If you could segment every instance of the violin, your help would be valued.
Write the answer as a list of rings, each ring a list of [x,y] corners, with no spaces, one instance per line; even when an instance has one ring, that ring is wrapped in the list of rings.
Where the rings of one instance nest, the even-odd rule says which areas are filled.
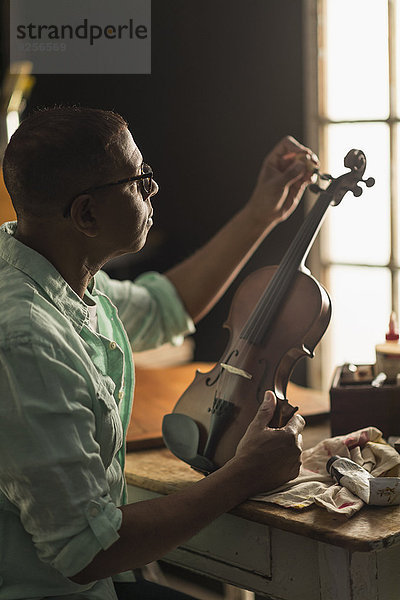
[[[349,190],[357,197],[362,194],[361,181],[369,188],[376,182],[372,177],[363,180],[366,164],[365,154],[360,150],[352,149],[344,157],[344,166],[350,170],[337,178],[315,171],[320,183],[310,184],[309,190],[320,195],[290,245],[279,266],[268,266],[255,271],[246,278],[235,293],[225,327],[229,328],[230,336],[227,346],[219,362],[207,374],[197,371],[194,380],[179,399],[171,414],[165,415],[162,428],[165,444],[174,454],[197,470],[207,474],[219,468],[234,456],[238,444],[262,402],[266,390],[273,390],[278,401],[269,427],[283,427],[296,411],[286,398],[287,383],[297,361],[304,357],[313,358],[315,348],[328,327],[331,315],[331,303],[328,293],[305,266],[305,260],[330,205],[337,206]],[[322,189],[323,182],[330,182]]]

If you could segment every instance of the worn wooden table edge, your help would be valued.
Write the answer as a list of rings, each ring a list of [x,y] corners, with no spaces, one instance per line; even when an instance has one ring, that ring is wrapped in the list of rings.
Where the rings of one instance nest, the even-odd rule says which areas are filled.
[[[316,505],[300,510],[286,508],[271,504],[248,500],[232,510],[231,514],[272,527],[347,549],[352,552],[369,552],[386,548],[400,542],[400,507],[365,507],[351,518],[331,513]],[[139,487],[163,495],[171,494],[179,491],[201,479],[202,475],[194,471],[187,465],[180,461],[165,448],[158,450],[145,450],[127,454],[125,474],[128,485]],[[162,476],[157,480],[157,469],[163,469]]]

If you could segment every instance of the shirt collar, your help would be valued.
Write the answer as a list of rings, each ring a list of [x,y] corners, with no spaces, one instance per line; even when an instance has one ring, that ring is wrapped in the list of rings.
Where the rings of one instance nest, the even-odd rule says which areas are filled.
[[[79,332],[84,324],[88,324],[89,320],[88,309],[85,303],[68,284],[52,264],[42,255],[14,238],[17,222],[7,222],[0,227],[0,258],[27,275],[41,288],[50,300],[74,325]],[[94,283],[93,279],[89,287],[92,292]]]

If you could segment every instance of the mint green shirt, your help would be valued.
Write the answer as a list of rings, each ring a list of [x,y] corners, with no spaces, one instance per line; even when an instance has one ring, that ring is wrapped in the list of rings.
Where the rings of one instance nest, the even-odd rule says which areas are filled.
[[[101,549],[107,549],[118,539],[122,516],[119,508],[125,501],[124,458],[126,433],[130,418],[134,381],[131,347],[139,351],[168,342],[179,345],[184,334],[193,331],[193,326],[174,288],[167,278],[155,273],[147,273],[132,283],[111,280],[104,272],[97,273],[83,300],[73,291],[53,266],[40,254],[13,238],[16,223],[5,223],[0,230],[0,600],[50,598],[103,600],[116,598],[111,578],[83,586],[75,584],[67,578],[81,571]],[[88,304],[97,305],[98,332],[89,327]]]

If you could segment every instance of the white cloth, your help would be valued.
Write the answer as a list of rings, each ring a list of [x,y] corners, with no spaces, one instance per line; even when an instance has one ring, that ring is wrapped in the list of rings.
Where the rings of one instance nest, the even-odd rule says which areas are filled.
[[[346,488],[334,483],[326,469],[326,464],[331,456],[336,455],[349,458],[366,469],[374,476],[400,476],[400,455],[382,439],[382,433],[376,427],[370,427],[347,434],[323,440],[313,448],[303,451],[302,456],[302,463],[298,477],[273,491],[267,494],[260,494],[251,499],[263,502],[268,502],[291,508],[302,509],[307,507],[314,503],[325,508],[330,512],[344,514],[349,517],[358,511],[364,506],[364,502]]]

